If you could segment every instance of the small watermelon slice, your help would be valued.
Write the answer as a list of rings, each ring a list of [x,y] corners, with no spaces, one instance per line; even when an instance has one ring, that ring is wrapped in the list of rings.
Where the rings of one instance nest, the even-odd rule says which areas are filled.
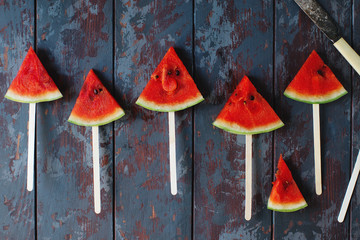
[[[41,102],[50,101],[58,99],[62,97],[62,95],[57,87],[47,72],[34,51],[31,46],[21,66],[17,75],[11,84],[5,96],[7,98],[14,101],[26,103],[34,103]]]
[[[268,202],[267,208],[275,211],[284,212],[291,212],[299,210],[308,206],[304,198],[294,180],[290,171],[282,157],[280,154],[278,165],[278,170],[276,174],[276,180],[273,184],[273,186]]]
[[[283,123],[268,103],[258,92],[247,76],[244,76],[218,116],[214,122],[213,125],[226,131],[237,134],[257,134],[272,131],[285,125]]]
[[[104,86],[94,72],[90,70],[83,85],[69,118],[68,121],[75,124],[85,126],[98,126],[107,124],[120,118],[125,115],[123,110],[116,101],[113,97]]]
[[[136,102],[138,105],[151,110],[163,112],[170,112],[182,110],[192,106],[204,100],[204,99],[184,65],[177,55],[173,47],[171,47],[166,54],[152,75],[151,78]]]
[[[309,57],[291,82],[285,90],[284,95],[292,99],[303,102],[313,104],[318,104],[327,103],[335,100],[341,97],[347,93],[347,92],[328,66],[327,66],[316,52],[317,51],[313,50]]]

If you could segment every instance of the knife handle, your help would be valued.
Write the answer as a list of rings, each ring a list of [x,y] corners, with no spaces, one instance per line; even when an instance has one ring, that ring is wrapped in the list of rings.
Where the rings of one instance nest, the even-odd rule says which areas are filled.
[[[359,56],[347,42],[342,38],[339,39],[339,40],[334,43],[334,45],[337,49],[344,57],[350,64],[360,76],[360,58]]]

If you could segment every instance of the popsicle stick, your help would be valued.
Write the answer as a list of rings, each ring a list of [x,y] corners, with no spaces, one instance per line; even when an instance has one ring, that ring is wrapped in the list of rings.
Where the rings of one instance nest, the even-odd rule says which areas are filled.
[[[175,114],[174,112],[170,112],[168,113],[169,131],[169,144],[170,164],[170,180],[171,194],[176,196],[177,192],[177,185],[176,166],[176,146],[175,127]]]
[[[99,155],[99,130],[98,126],[94,126],[92,127],[92,131],[93,159],[93,174],[94,194],[94,205],[95,213],[98,214],[101,212],[101,205],[100,184],[100,176]]]
[[[317,196],[322,194],[321,170],[321,154],[320,133],[320,117],[319,104],[313,104],[313,119],[314,149],[315,172],[315,188]]]
[[[360,168],[360,151],[359,151],[355,165],[350,179],[342,205],[338,216],[338,222],[343,222],[352,196],[355,186],[359,174]]]
[[[36,103],[30,103],[29,106],[29,118],[28,139],[28,153],[27,174],[27,188],[28,192],[33,190],[34,178],[34,167],[35,147],[35,125],[36,107]]]
[[[245,218],[248,222],[251,218],[252,200],[252,135],[246,135],[246,144],[245,165],[245,214]]]

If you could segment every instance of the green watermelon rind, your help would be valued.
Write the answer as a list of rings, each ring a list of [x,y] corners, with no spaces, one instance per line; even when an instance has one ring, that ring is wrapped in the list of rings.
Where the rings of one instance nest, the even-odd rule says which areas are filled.
[[[125,112],[122,110],[120,110],[116,113],[111,115],[114,115],[114,117],[112,117],[106,120],[101,122],[101,121],[94,124],[89,124],[88,121],[85,120],[81,121],[77,120],[73,120],[73,117],[71,116],[69,117],[68,122],[81,126],[100,126],[105,125],[109,123],[117,120],[121,118],[125,115]]]
[[[153,111],[164,112],[171,112],[183,110],[187,108],[191,107],[203,101],[204,99],[201,95],[193,99],[181,103],[173,104],[176,106],[170,107],[168,104],[166,107],[161,105],[154,102],[143,100],[145,99],[139,98],[136,102],[136,104],[145,108]]]
[[[309,100],[313,97],[311,96],[307,96],[302,95],[302,97],[297,94],[293,91],[285,91],[284,94],[287,97],[294,100],[310,104],[323,104],[335,101],[336,100],[347,94],[348,93],[343,87],[334,92],[330,95],[334,97],[326,97],[325,95],[323,100]]]
[[[52,94],[47,94],[47,96],[45,97],[40,97],[36,99],[35,98],[31,98],[32,100],[29,98],[15,94],[12,92],[8,91],[5,95],[4,97],[10,100],[23,103],[35,103],[53,101],[61,98],[64,96],[59,92],[61,91],[56,91]],[[29,100],[26,100],[27,99]]]
[[[264,133],[273,131],[284,126],[284,124],[280,119],[278,122],[271,124],[271,127],[262,126],[257,128],[257,130],[245,131],[239,131],[235,130],[228,125],[226,125],[225,121],[223,121],[221,120],[222,123],[221,124],[219,120],[217,120],[213,122],[213,124],[214,126],[226,131],[234,134],[249,135],[251,134],[252,135]],[[270,124],[266,125],[269,126]]]
[[[307,207],[308,205],[305,200],[304,203],[302,205],[298,206],[300,204],[293,204],[297,206],[293,208],[286,206],[288,207],[279,208],[281,207],[273,207],[268,205],[272,205],[272,204],[269,199],[269,201],[267,207],[270,211],[271,210],[279,212],[294,212]],[[286,204],[289,205],[291,204]]]

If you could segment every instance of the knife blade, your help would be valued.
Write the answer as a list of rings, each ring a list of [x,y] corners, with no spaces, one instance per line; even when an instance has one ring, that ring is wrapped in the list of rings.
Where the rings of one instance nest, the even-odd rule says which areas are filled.
[[[321,7],[319,3],[314,0],[294,0],[296,3],[306,14],[315,24],[333,43],[333,44],[337,49],[351,65],[360,76],[360,57],[345,40],[341,36],[336,25],[333,21],[328,13]]]

